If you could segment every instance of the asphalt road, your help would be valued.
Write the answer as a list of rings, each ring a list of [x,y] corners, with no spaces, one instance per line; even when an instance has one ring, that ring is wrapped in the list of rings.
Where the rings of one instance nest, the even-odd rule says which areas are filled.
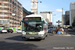
[[[75,50],[75,36],[49,36],[44,40],[28,40],[24,39],[24,41],[21,37],[21,34],[19,33],[12,33],[14,34],[9,33],[7,34],[0,34],[0,50]]]

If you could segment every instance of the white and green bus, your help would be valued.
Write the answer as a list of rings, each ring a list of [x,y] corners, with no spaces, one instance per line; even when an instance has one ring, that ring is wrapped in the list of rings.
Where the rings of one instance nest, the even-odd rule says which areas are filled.
[[[29,15],[23,18],[22,21],[22,38],[25,39],[23,38],[28,39],[45,39],[46,36],[47,38],[48,33],[47,35],[48,31],[48,24],[45,20],[41,15],[36,15],[32,14],[34,15]]]

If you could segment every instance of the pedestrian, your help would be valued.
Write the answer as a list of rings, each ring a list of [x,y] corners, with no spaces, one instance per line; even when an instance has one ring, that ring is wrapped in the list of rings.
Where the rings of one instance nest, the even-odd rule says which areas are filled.
[[[57,30],[58,34],[61,34],[61,30],[59,26]]]
[[[54,30],[52,30],[53,36],[55,34]]]
[[[66,34],[68,34],[68,29],[66,27],[65,32],[66,30]]]
[[[61,29],[58,27],[57,30],[57,32]]]
[[[57,35],[57,33],[58,31],[56,27],[55,31]]]
[[[65,33],[64,32],[64,29],[62,27],[61,29],[61,34]]]

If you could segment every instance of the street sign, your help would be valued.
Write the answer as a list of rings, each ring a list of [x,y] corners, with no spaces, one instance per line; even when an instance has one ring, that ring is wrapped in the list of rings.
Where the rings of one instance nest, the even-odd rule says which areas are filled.
[[[55,23],[58,23],[58,27],[60,27],[59,23],[63,23],[59,20]]]

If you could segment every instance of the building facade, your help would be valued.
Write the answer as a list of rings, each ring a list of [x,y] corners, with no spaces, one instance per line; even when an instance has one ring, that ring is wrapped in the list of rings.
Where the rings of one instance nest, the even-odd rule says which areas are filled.
[[[38,11],[37,7],[38,9],[38,4],[37,0],[31,0],[31,12],[33,12],[35,14],[39,13],[36,11]]]
[[[71,25],[69,24],[70,22],[69,18],[70,14],[70,11],[66,11],[65,14],[65,25]]]
[[[23,6],[23,17],[27,17],[25,16],[29,15],[34,13],[27,11]]]
[[[63,25],[65,25],[65,15],[63,15]]]
[[[70,25],[70,19],[69,21],[70,11],[65,11],[65,15],[63,15],[63,25]]]
[[[5,27],[19,27],[20,25],[20,21],[22,20],[23,14],[23,10],[22,5],[19,1],[18,3],[18,0],[0,0],[0,27],[4,26]]]
[[[75,17],[75,2],[71,2],[70,7],[70,25],[72,26],[73,21]]]
[[[48,23],[51,22],[52,22],[52,12],[40,12],[40,15],[42,15]]]
[[[52,25],[52,12],[40,12],[40,16],[41,14],[45,20],[46,20],[48,24],[48,28],[50,28]]]

